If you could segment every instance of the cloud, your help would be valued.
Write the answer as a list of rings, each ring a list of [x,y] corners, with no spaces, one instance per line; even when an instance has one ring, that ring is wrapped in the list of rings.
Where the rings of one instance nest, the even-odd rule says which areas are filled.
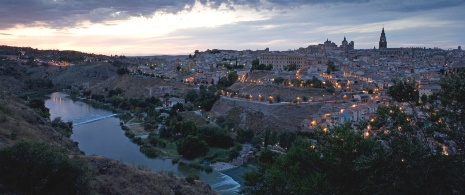
[[[465,4],[465,0],[398,0],[384,1],[380,0],[378,1],[374,1],[374,5],[381,8],[381,10],[397,12],[408,12],[425,11],[445,8],[457,6]]]
[[[134,17],[154,17],[154,12],[165,13],[177,13],[181,11],[190,10],[197,4],[201,4],[208,7],[216,9],[223,7],[233,10],[238,6],[248,6],[257,10],[270,9],[280,9],[284,10],[288,8],[302,6],[306,5],[325,6],[344,4],[373,4],[375,9],[382,9],[390,11],[413,11],[434,9],[459,5],[465,2],[461,0],[398,0],[394,3],[386,0],[5,0],[1,2],[0,13],[0,29],[14,27],[18,25],[23,26],[39,26],[57,28],[73,27],[86,22],[95,23],[102,23],[119,20],[124,20]]]

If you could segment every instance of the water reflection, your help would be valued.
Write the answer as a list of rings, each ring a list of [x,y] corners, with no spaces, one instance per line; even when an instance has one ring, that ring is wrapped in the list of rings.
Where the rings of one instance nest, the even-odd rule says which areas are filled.
[[[177,175],[187,176],[194,174],[199,176],[201,180],[211,185],[212,188],[223,194],[236,194],[238,189],[240,188],[240,184],[231,177],[223,173],[214,171],[211,173],[207,173],[185,166],[181,166],[177,164],[172,164],[171,159],[150,159],[140,152],[138,146],[130,141],[124,134],[124,132],[119,125],[120,119],[113,117],[115,114],[105,110],[94,108],[82,102],[74,101],[68,98],[62,93],[52,93],[50,99],[45,102],[46,107],[50,109],[51,118],[60,117],[65,121],[71,121],[75,124],[71,138],[79,143],[79,148],[88,155],[95,154],[100,155],[117,160],[123,161],[127,163],[146,166],[156,172],[161,172],[165,173],[172,172]],[[242,168],[236,168],[240,173]]]

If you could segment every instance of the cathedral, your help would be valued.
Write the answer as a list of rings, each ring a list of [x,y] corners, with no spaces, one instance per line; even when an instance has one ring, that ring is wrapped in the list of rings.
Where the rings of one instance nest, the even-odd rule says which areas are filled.
[[[380,38],[379,45],[379,49],[386,49],[387,47],[387,42],[384,30],[384,27],[383,27]]]
[[[379,55],[383,57],[397,58],[402,57],[419,58],[423,58],[425,53],[426,48],[416,47],[402,48],[387,48],[387,42],[385,32],[383,26],[382,31],[380,36],[379,45]]]

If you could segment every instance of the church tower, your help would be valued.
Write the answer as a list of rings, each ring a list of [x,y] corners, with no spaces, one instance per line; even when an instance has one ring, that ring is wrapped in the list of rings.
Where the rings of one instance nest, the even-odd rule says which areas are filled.
[[[341,47],[343,48],[347,47],[348,43],[348,41],[347,41],[345,36],[344,35],[344,40],[342,42]]]
[[[387,42],[384,30],[384,28],[383,26],[382,32],[380,38],[379,45],[379,49],[383,49],[387,48]]]

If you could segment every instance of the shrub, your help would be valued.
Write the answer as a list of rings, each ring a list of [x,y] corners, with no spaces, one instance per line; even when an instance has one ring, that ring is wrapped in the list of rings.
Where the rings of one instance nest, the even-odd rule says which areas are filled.
[[[140,150],[146,157],[151,158],[157,158],[159,154],[159,151],[155,148],[148,146],[144,146],[140,147]]]
[[[177,148],[178,153],[182,155],[184,158],[189,159],[193,159],[200,156],[205,156],[209,150],[208,144],[204,141],[195,136],[190,135],[185,138],[180,139],[176,142]]]
[[[189,175],[189,176],[185,178],[188,183],[193,184],[194,184],[195,179],[196,180],[199,180],[199,176],[197,175]]]
[[[209,146],[214,147],[220,147],[225,148],[233,146],[233,141],[232,139],[225,130],[219,127],[204,126],[204,127],[199,128],[197,134],[198,135],[200,139],[205,140],[208,144]]]
[[[72,121],[65,122],[60,118],[62,117],[56,117],[56,118],[52,120],[51,124],[55,129],[56,130],[61,134],[69,138],[72,135],[73,131],[73,125]]]
[[[38,113],[40,115],[45,118],[49,118],[50,117],[49,110],[46,106],[45,108],[45,104],[44,100],[38,99],[32,99],[28,104],[29,107],[35,109]]]
[[[24,142],[21,142],[9,148],[3,149],[0,153],[0,182],[9,190],[16,193],[25,194],[90,194],[90,188],[89,183],[90,179],[90,172],[87,164],[83,161],[77,158],[69,158],[65,151],[55,149],[45,144]]]

